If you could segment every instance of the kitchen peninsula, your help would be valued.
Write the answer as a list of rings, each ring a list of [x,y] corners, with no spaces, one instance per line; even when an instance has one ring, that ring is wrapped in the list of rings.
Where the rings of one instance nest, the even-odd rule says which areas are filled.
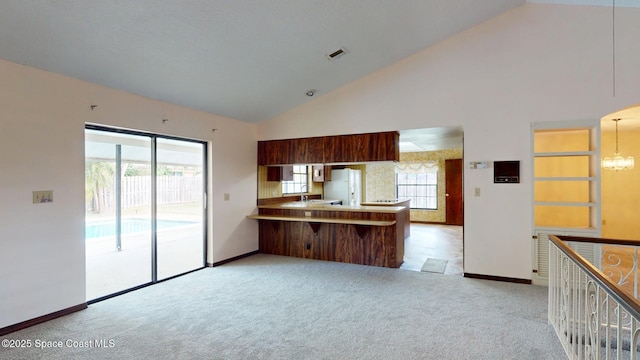
[[[360,205],[367,206],[403,206],[410,210],[410,199],[385,199],[381,200],[375,200],[371,202],[364,202]],[[405,235],[404,233],[405,238],[410,236],[410,224],[409,215],[407,215],[408,221],[405,222],[404,227]]]
[[[362,206],[330,205],[310,200],[258,206],[259,213],[247,217],[259,220],[259,249],[263,253],[385,267],[398,268],[403,263],[405,230],[409,222],[409,208],[404,206]]]

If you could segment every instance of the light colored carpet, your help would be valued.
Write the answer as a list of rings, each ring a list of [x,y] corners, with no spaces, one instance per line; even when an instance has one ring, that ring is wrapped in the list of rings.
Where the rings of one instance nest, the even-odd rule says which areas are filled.
[[[421,269],[422,273],[423,272],[444,273],[448,262],[448,260],[442,259],[431,258],[427,258]]]
[[[412,271],[259,254],[228,264],[199,271],[91,305],[85,310],[3,336],[11,339],[58,341],[92,341],[96,339],[112,340],[113,348],[64,347],[59,349],[21,348],[17,349],[0,348],[0,359],[334,359],[566,359],[563,349],[547,319],[547,287],[499,282]]]

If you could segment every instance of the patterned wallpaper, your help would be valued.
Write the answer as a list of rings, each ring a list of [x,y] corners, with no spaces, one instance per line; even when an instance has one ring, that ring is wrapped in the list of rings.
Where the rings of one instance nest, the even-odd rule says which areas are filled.
[[[384,199],[391,199],[395,198],[395,166],[393,162],[381,162],[377,163],[370,163],[366,165],[365,177],[367,186],[366,187],[365,196],[368,201],[372,201]]]
[[[436,151],[403,153],[400,154],[400,162],[438,161],[438,210],[411,210],[411,220],[425,222],[445,222],[446,218],[445,199],[445,173],[444,168],[446,159],[462,159],[462,148],[458,149],[449,149]],[[390,162],[384,162],[382,163],[368,163],[366,166],[366,197],[370,202],[379,199],[390,199],[395,198],[395,164]]]

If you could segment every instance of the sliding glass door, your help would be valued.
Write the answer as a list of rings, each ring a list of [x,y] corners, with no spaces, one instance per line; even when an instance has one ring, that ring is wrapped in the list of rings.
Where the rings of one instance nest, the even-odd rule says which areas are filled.
[[[94,299],[153,281],[152,280],[151,226],[152,218],[150,194],[142,189],[151,189],[151,138],[129,134],[109,133],[86,129],[85,134],[85,169],[86,215],[85,234],[87,293],[87,299]],[[131,188],[140,190],[137,194]],[[124,189],[125,196],[120,196]]]
[[[204,144],[178,140],[158,138],[156,143],[157,157],[157,173],[156,177],[157,191],[157,275],[158,279],[163,279],[195,269],[203,266],[205,261],[204,254],[204,219],[203,215],[204,205],[203,187],[204,173],[203,169],[204,149]]]
[[[88,125],[85,134],[85,169],[86,215],[85,236],[87,295],[89,301],[102,298],[203,267],[205,262],[205,220],[204,198],[206,144],[199,142],[167,138],[149,134],[118,131]]]

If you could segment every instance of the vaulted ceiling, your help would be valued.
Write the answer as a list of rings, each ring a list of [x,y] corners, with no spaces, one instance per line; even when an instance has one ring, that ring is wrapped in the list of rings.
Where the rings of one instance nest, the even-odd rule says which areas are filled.
[[[496,16],[524,4],[527,0],[293,0],[271,1],[239,0],[133,0],[129,1],[67,0],[1,0],[0,5],[0,58],[144,96],[249,122],[262,122],[311,99],[306,93],[313,89],[317,97]],[[528,2],[577,3],[609,3],[605,0],[531,0]],[[345,54],[330,60],[328,55],[343,48]]]

